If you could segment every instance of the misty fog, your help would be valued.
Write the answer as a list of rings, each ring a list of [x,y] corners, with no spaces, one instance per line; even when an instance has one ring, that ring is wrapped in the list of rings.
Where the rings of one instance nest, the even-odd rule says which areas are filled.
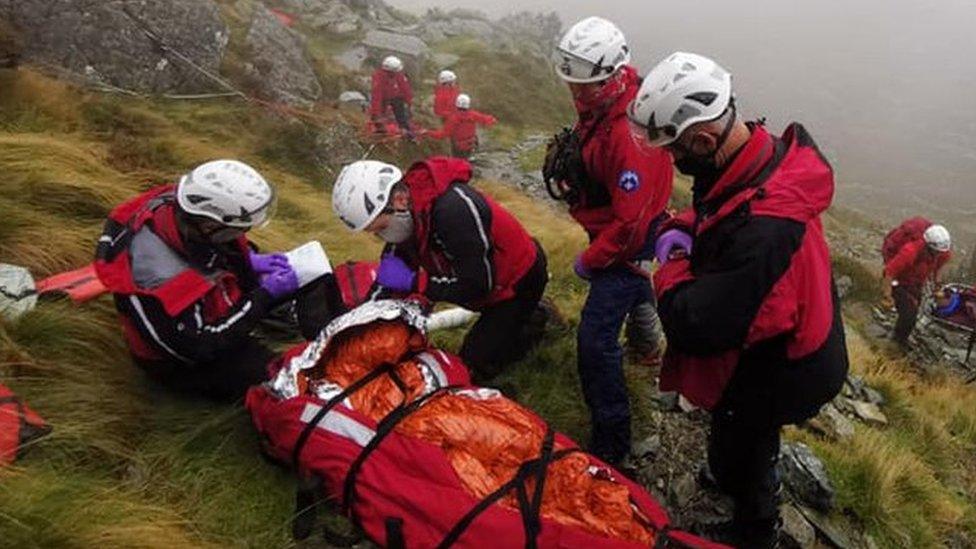
[[[976,235],[976,27],[976,3],[969,0],[827,0],[802,3],[771,0],[658,2],[558,0],[496,0],[489,5],[475,0],[390,0],[393,5],[418,13],[430,6],[475,8],[495,17],[522,9],[558,12],[566,25],[586,15],[600,15],[615,21],[626,33],[642,75],[666,54],[679,49],[712,56],[732,72],[740,104],[748,117],[767,117],[769,127],[778,133],[791,119],[804,123],[834,164],[839,184],[837,204],[851,206],[888,221],[910,214],[922,214],[947,221],[958,230]]]

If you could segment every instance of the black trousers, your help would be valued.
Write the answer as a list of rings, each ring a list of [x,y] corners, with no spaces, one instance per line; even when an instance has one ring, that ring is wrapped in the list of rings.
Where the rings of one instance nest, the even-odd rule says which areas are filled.
[[[137,365],[144,369],[151,378],[174,391],[224,402],[232,402],[242,397],[250,386],[267,381],[267,364],[278,355],[255,337],[250,337],[238,346],[221,352],[216,360],[190,365],[168,360],[149,361],[140,359],[134,359]],[[299,331],[305,340],[312,340],[336,316],[344,312],[333,277],[329,274],[311,283],[297,292],[294,297],[295,319],[287,328],[293,338]]]
[[[894,340],[902,344],[906,343],[916,324],[921,299],[922,289],[918,288],[903,286],[897,286],[892,289],[892,298],[894,302],[897,313],[897,318],[894,330]]]
[[[538,307],[548,281],[547,260],[544,252],[537,243],[537,258],[532,267],[515,286],[515,296],[481,311],[480,317],[465,337],[459,355],[472,370],[473,377],[476,384],[487,382],[501,373],[506,366],[522,358],[535,342],[531,341],[526,327]]]
[[[842,322],[836,317],[833,329],[824,346],[810,356],[794,361],[787,361],[781,352],[766,353],[761,349],[744,357],[729,383],[720,402],[713,411],[708,444],[709,467],[720,488],[734,499],[735,506],[735,520],[741,522],[770,520],[778,516],[780,478],[776,469],[780,450],[781,426],[800,423],[818,414],[821,407],[837,395],[847,377],[848,363]]]
[[[388,103],[392,108],[394,115],[394,117],[401,129],[408,135],[412,136],[412,128],[410,122],[410,116],[409,109],[406,103],[403,99],[396,98],[389,101]]]
[[[244,396],[249,387],[267,380],[267,365],[277,354],[254,338],[246,340],[242,345],[226,352],[218,359],[203,363],[185,364],[168,361],[151,361],[136,359],[136,363],[155,381],[176,392],[198,396],[222,402],[232,402]]]

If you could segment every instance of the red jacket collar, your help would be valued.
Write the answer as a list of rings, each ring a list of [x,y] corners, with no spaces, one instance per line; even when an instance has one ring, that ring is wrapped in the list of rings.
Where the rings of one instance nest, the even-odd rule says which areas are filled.
[[[724,194],[730,189],[748,181],[761,171],[773,157],[774,148],[773,138],[762,125],[756,124],[751,126],[752,133],[750,138],[706,195],[704,201],[709,202]]]
[[[772,137],[761,125],[754,126],[751,138],[701,202],[696,204],[696,214],[699,224],[697,233],[703,232],[740,206],[756,197],[763,199],[755,203],[752,210],[754,214],[793,219],[804,223],[815,218],[830,206],[835,188],[832,169],[804,128],[795,122],[785,130],[781,138]]]

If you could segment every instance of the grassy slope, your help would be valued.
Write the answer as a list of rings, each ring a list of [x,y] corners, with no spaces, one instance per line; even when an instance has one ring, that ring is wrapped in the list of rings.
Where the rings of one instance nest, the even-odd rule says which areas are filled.
[[[278,546],[287,544],[292,484],[290,476],[261,462],[245,414],[238,409],[178,398],[153,388],[127,360],[108,299],[78,308],[62,303],[46,303],[16,323],[0,325],[0,377],[29,399],[56,427],[54,435],[37,446],[16,468],[0,471],[0,539],[14,546],[116,546],[231,545]],[[0,189],[0,256],[6,262],[26,265],[41,276],[88,262],[102,219],[111,205],[157,182],[170,180],[187,166],[212,157],[235,156],[252,162],[280,186],[282,198],[276,222],[254,235],[259,244],[280,249],[314,237],[323,241],[336,261],[374,256],[378,248],[372,239],[350,235],[331,217],[321,182],[325,175],[295,150],[303,135],[294,127],[235,102],[167,103],[87,95],[26,71],[0,74],[0,163],[5,177]],[[976,532],[976,481],[972,459],[976,441],[976,410],[973,390],[946,380],[922,379],[854,335],[851,339],[855,369],[892,399],[892,425],[884,431],[861,427],[852,441],[834,445],[797,432],[791,435],[810,441],[825,458],[839,489],[839,499],[885,546],[935,545],[953,531]],[[478,186],[508,205],[545,244],[554,276],[549,292],[570,317],[570,328],[556,333],[507,376],[521,388],[520,398],[570,435],[584,441],[588,422],[576,379],[573,330],[586,288],[569,273],[568,264],[586,238],[568,219],[496,182],[477,182]],[[518,97],[518,86],[502,96],[498,85],[477,89],[480,71],[511,84],[513,78],[481,56],[479,62],[462,61],[459,70],[488,110],[514,119],[496,134],[511,141],[528,129],[556,127],[566,112],[526,109],[509,112],[505,98]],[[627,373],[636,402],[636,433],[644,432],[651,378],[635,368]],[[438,334],[437,342],[455,348],[461,333]],[[524,99],[526,105],[551,105],[551,95]],[[480,47],[455,43],[466,53],[476,55]],[[853,263],[844,268],[858,275],[863,268]],[[295,143],[290,147],[268,147],[281,142]]]

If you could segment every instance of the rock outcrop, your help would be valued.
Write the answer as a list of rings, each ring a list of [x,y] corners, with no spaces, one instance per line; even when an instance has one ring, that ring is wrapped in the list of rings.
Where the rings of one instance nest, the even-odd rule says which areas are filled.
[[[307,53],[304,39],[301,35],[285,26],[264,4],[256,4],[247,36],[246,42],[251,54],[250,60],[245,67],[251,80],[261,95],[271,100],[294,105],[307,106],[320,97],[322,89]]]
[[[25,59],[62,68],[96,81],[141,92],[160,93],[166,92],[183,93],[223,91],[219,85],[204,73],[217,74],[228,42],[228,30],[215,3],[211,0],[25,0],[0,0],[0,18],[9,22],[23,37]]]
[[[366,20],[346,3],[339,0],[279,0],[278,5],[280,10],[294,17],[309,28],[316,31],[325,31],[338,34],[348,34],[359,30],[367,24]]]
[[[415,82],[422,70],[429,54],[429,47],[423,40],[413,35],[381,30],[374,30],[367,33],[362,43],[374,65],[378,66],[382,59],[388,55],[395,55],[403,61],[405,70]]]

